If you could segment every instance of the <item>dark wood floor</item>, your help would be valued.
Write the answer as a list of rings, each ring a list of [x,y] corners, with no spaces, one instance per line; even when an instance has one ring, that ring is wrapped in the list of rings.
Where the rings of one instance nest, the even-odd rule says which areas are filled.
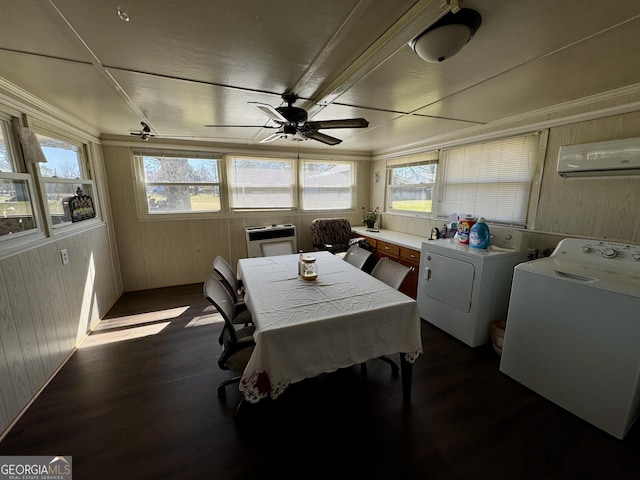
[[[379,361],[368,362],[368,381],[361,381],[358,368],[347,369],[293,385],[279,400],[241,408],[239,417],[233,418],[240,394],[231,387],[225,403],[218,400],[215,385],[232,374],[217,368],[219,320],[202,298],[200,285],[124,294],[83,348],[79,349],[0,444],[0,455],[72,455],[74,479],[306,479],[310,478],[433,479],[640,479],[640,427],[636,426],[622,442],[546,401],[499,372],[499,360],[490,346],[471,349],[423,321],[423,353],[414,366],[412,407],[407,410],[402,405],[400,380],[391,378],[389,366]]]

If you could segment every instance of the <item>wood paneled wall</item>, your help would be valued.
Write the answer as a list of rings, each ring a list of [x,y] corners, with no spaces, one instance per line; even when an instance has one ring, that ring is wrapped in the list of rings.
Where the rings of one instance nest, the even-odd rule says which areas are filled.
[[[561,178],[556,171],[559,146],[636,137],[640,137],[640,112],[633,112],[550,128],[539,199],[534,209],[536,217],[530,221],[529,228],[534,233],[531,247],[542,250],[554,247],[559,240],[567,236],[608,239],[614,241],[640,244],[640,176]],[[426,237],[433,226],[440,228],[443,222],[429,219],[417,219],[407,216],[382,214],[382,227]],[[384,195],[384,183],[376,184],[372,178],[372,197],[380,202]],[[372,170],[384,172],[384,160],[374,160]]]
[[[0,260],[0,432],[4,431],[28,404],[75,348],[78,343],[109,309],[119,296],[117,276],[114,269],[106,224],[100,224],[91,229]],[[60,255],[60,249],[66,249],[69,255],[69,263],[63,266]]]
[[[211,272],[211,265],[215,255],[221,255],[233,265],[247,255],[245,235],[245,226],[291,223],[296,226],[298,249],[311,250],[309,226],[313,218],[334,216],[330,214],[269,213],[246,215],[230,215],[218,218],[190,220],[140,220],[137,215],[134,194],[134,179],[132,173],[132,155],[129,147],[123,146],[102,146],[106,167],[124,291],[132,291],[169,286],[203,282]],[[356,161],[356,205],[368,206],[369,193],[370,161]],[[361,212],[357,210],[344,216],[356,224],[361,224]]]
[[[536,211],[536,219],[532,229],[570,236],[603,238],[618,241],[640,244],[640,176],[561,178],[556,171],[558,151],[561,146],[636,137],[640,137],[640,112],[636,112],[553,128],[550,131],[539,202]]]

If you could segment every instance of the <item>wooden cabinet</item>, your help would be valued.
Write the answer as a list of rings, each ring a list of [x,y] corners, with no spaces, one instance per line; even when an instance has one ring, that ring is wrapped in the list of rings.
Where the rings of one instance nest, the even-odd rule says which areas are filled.
[[[383,241],[379,240],[378,239],[376,247],[376,251],[378,258],[383,257],[387,257],[397,261],[400,259],[400,247],[397,245]]]
[[[400,291],[415,299],[417,295],[418,280],[420,259],[420,251],[395,244],[391,242],[378,239],[359,234],[355,234],[352,236],[364,237],[372,248],[376,261],[381,258],[386,257],[399,262],[404,265],[412,267],[412,270],[401,286]]]
[[[415,250],[404,247],[400,247],[400,263],[407,266],[412,267],[412,269],[408,276],[403,283],[400,290],[407,295],[415,299],[417,296],[418,280],[420,260],[420,251]]]

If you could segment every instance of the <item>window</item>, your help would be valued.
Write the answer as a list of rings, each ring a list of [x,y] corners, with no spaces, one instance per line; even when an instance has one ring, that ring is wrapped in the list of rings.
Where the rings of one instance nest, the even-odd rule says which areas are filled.
[[[294,207],[294,166],[292,160],[243,157],[235,156],[230,158],[228,179],[230,203],[231,209],[290,209]]]
[[[387,210],[396,212],[427,213],[432,212],[432,203],[436,178],[438,152],[430,152],[423,154],[391,160],[387,162],[388,173],[387,194]]]
[[[218,212],[222,210],[220,189],[219,160],[211,155],[189,154],[182,153],[174,156],[170,153],[159,152],[155,153],[141,151],[136,157],[143,181],[146,213],[151,215]]]
[[[442,159],[444,164],[443,186],[438,214],[444,216],[455,213],[464,215],[469,214],[496,222],[526,225],[528,205],[532,181],[540,155],[546,144],[546,131],[542,135],[534,134],[453,148],[443,151]]]
[[[47,162],[37,164],[42,180],[45,203],[52,226],[57,227],[71,224],[71,216],[68,203],[69,198],[75,196],[81,191],[83,195],[88,195],[93,199],[95,207],[94,184],[89,178],[85,162],[85,155],[84,146],[59,139],[37,134],[36,137]]]
[[[302,162],[301,174],[302,196],[302,210],[336,210],[353,208],[354,170],[354,162],[324,161],[306,161]]]
[[[37,226],[33,208],[32,198],[31,179],[27,173],[20,173],[19,166],[12,154],[9,133],[9,119],[0,119],[0,241],[21,236],[26,232],[31,232],[37,230]]]

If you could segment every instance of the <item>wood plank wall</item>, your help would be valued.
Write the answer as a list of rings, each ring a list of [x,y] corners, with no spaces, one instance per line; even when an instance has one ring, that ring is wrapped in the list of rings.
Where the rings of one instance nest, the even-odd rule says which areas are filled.
[[[106,224],[100,224],[90,230],[52,242],[40,247],[0,260],[0,432],[4,431],[20,413],[71,353],[89,329],[95,325],[117,299],[120,293],[112,259],[107,228]],[[61,265],[60,249],[67,249],[70,261],[68,265]]]
[[[640,176],[562,178],[556,173],[558,151],[561,146],[636,137],[640,137],[640,111],[554,128],[550,132],[547,153],[534,229],[546,232],[554,232],[569,236],[604,238],[616,241],[640,244]]]
[[[298,247],[306,251],[311,249],[309,226],[313,219],[319,217],[330,217],[335,215],[314,213],[298,214],[285,213],[243,214],[229,215],[217,218],[192,220],[139,220],[135,205],[132,165],[133,160],[130,147],[104,145],[103,151],[108,179],[113,217],[124,291],[132,291],[169,286],[203,282],[211,272],[211,264],[216,255],[221,255],[233,265],[247,255],[245,235],[245,227],[250,226],[291,223],[296,226]],[[369,192],[370,161],[356,161],[356,205],[368,206]],[[361,224],[361,212],[357,212],[345,215],[354,224]]]
[[[538,249],[553,248],[559,240],[567,236],[609,239],[613,241],[640,244],[640,176],[561,178],[556,171],[559,146],[636,137],[640,137],[640,112],[633,112],[550,128],[539,199],[534,209],[535,221],[528,226],[533,233],[531,246]],[[382,227],[420,236],[428,236],[432,227],[441,227],[444,222],[396,215],[382,214]],[[372,179],[372,197],[375,203],[381,203],[384,196],[384,183],[376,185]],[[374,160],[372,167],[373,176],[377,171],[385,173],[385,160]]]

